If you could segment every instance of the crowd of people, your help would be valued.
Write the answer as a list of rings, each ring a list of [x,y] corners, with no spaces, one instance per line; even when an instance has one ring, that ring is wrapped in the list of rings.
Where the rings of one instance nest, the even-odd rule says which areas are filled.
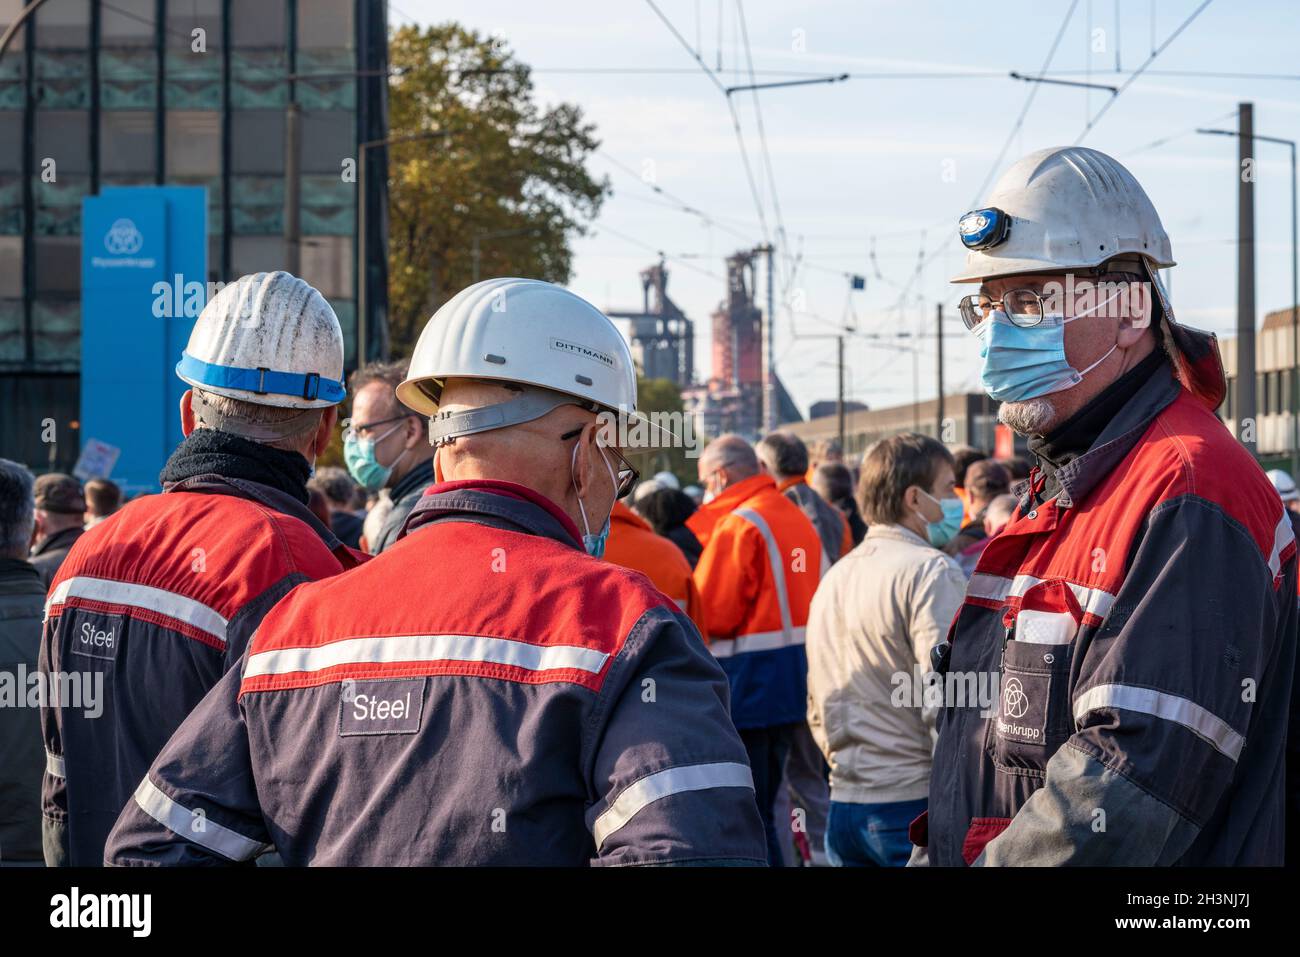
[[[1104,153],[1070,147],[1030,154],[1003,175],[985,208],[962,217],[964,321],[981,343],[981,380],[1028,452],[1005,460],[914,432],[883,437],[851,456],[833,441],[809,447],[793,432],[716,436],[697,452],[694,474],[641,477],[621,425],[642,425],[632,353],[611,320],[568,289],[529,279],[491,279],[462,290],[431,317],[409,360],[366,365],[344,382],[342,327],[320,292],[284,271],[243,276],[206,305],[180,358],[182,440],[159,475],[163,491],[124,503],[111,482],[42,475],[0,458],[0,724],[0,865],[724,864],[838,866],[1282,863],[1297,801],[1293,692],[1298,613],[1295,481],[1263,470],[1215,416],[1226,386],[1213,339],[1177,323],[1156,271],[1172,264],[1168,237],[1136,180]],[[1155,291],[1130,312],[1099,311],[1085,286],[1123,276]],[[316,466],[341,424],[345,468]]]

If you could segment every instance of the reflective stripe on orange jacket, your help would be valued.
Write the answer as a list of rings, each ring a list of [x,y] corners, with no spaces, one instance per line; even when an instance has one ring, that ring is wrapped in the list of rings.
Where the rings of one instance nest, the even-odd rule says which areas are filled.
[[[822,552],[819,536],[808,517],[778,491],[772,478],[760,475],[736,483],[692,515],[687,524],[705,546],[693,576],[702,596],[711,635],[711,648],[730,678],[733,720],[738,728],[766,727],[803,720],[806,703],[806,659],[804,651],[804,630],[812,597],[820,580]]]
[[[702,600],[692,576],[692,570],[682,551],[670,540],[654,532],[650,525],[621,501],[616,501],[611,516],[611,527],[604,557],[614,563],[645,574],[658,590],[671,599],[692,619],[704,639],[708,641],[708,631]]]

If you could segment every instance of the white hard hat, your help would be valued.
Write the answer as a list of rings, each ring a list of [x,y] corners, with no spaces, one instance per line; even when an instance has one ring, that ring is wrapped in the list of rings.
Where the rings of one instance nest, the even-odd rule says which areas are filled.
[[[398,399],[413,410],[430,416],[430,442],[441,445],[461,436],[531,421],[564,404],[575,404],[596,412],[633,413],[637,396],[636,371],[628,344],[609,318],[585,300],[558,285],[521,278],[499,278],[472,284],[441,307],[427,323],[414,349],[407,379],[395,389]],[[524,386],[518,398],[500,404],[462,412],[438,414],[442,388],[449,378],[492,380]]]
[[[1286,471],[1278,469],[1269,470],[1266,474],[1284,503],[1300,500],[1300,493],[1294,480]]]
[[[227,285],[207,303],[198,318],[175,372],[182,380],[207,392],[262,405],[304,409],[324,408],[341,402],[346,394],[342,380],[344,351],[342,331],[335,313],[320,293],[308,283],[284,271],[246,275]]]
[[[641,481],[637,486],[633,494],[633,499],[634,503],[639,501],[653,494],[666,488],[657,478],[652,478]]]
[[[665,470],[654,474],[653,479],[658,482],[664,487],[674,490],[680,490],[680,483],[676,476],[671,472]]]
[[[1149,198],[1130,172],[1105,153],[1082,147],[1060,147],[1036,151],[1015,162],[997,181],[983,208],[967,212],[959,222],[959,234],[968,251],[965,267],[951,282],[977,282],[994,277],[1095,267],[1119,255],[1140,255],[1154,268],[1175,266],[1169,239]]]

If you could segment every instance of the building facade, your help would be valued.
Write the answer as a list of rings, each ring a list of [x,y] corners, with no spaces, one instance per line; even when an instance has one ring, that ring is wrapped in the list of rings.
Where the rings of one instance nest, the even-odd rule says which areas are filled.
[[[999,456],[1025,452],[1025,440],[1002,427],[1000,437],[997,416],[998,403],[983,393],[964,393],[947,396],[944,402],[942,427],[940,427],[938,401],[934,399],[886,408],[845,411],[844,450],[847,457],[856,462],[871,444],[886,437],[904,432],[915,432],[937,438],[949,446],[966,444],[991,452]],[[832,414],[782,426],[811,445],[820,441],[839,438],[839,418]]]
[[[387,4],[378,0],[46,0],[0,59],[0,454],[39,468],[71,468],[79,443],[44,439],[42,424],[52,420],[65,437],[76,433],[80,394],[81,202],[108,185],[201,185],[208,191],[208,282],[225,282],[247,273],[288,267],[296,236],[299,273],[327,296],[344,327],[348,367],[356,364],[358,280],[366,282],[368,356],[382,355],[386,344],[386,159],[382,148],[368,150],[366,186],[367,276],[357,276],[357,149],[387,136]],[[0,0],[0,32],[16,19],[27,0]],[[297,157],[286,150],[291,124],[297,131]]]
[[[1297,446],[1297,425],[1298,389],[1295,362],[1296,358],[1295,319],[1291,307],[1268,312],[1256,334],[1256,427],[1254,431],[1254,445],[1247,445],[1266,467],[1280,466],[1289,469],[1292,452]],[[1238,435],[1237,410],[1237,341],[1235,337],[1220,339],[1220,348],[1229,385],[1227,396],[1218,413],[1234,435]]]

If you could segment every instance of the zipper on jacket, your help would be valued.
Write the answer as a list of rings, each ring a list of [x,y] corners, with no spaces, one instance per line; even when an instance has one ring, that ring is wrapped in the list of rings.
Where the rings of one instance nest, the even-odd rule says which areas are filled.
[[[1012,640],[1014,640],[1016,619],[1013,611],[1009,606],[1003,616],[1004,632],[1004,639],[1001,648],[999,664],[999,673],[1002,673],[1005,659],[1005,650],[1008,643]]]

